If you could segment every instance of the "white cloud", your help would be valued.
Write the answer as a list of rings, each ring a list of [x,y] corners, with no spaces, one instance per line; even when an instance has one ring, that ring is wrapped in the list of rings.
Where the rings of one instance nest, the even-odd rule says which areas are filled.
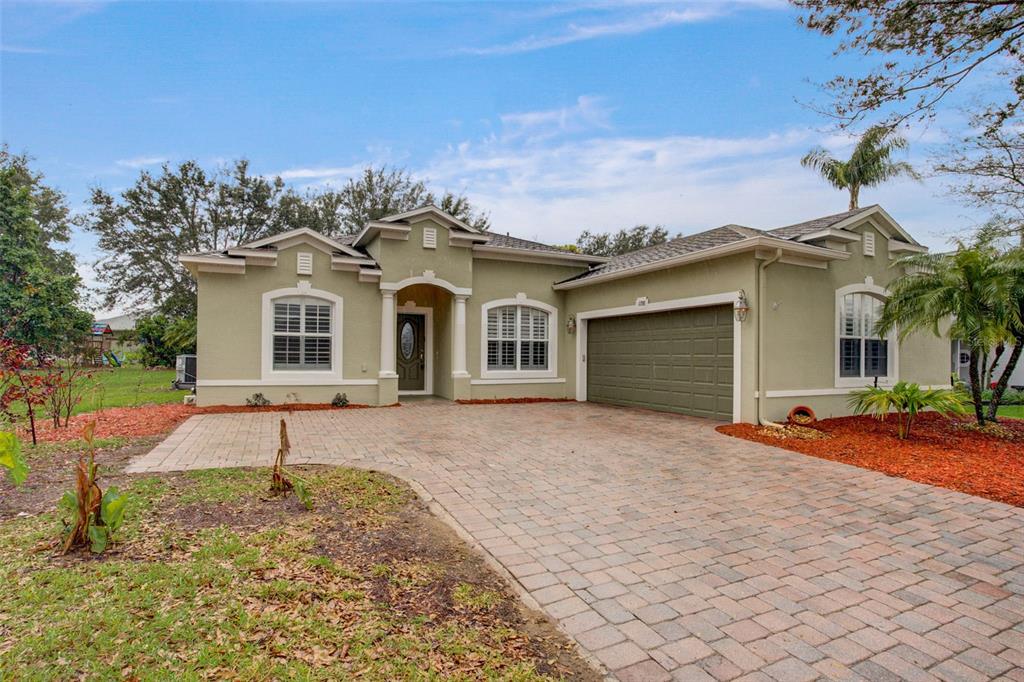
[[[659,137],[592,137],[584,140],[537,143],[517,138],[496,137],[477,142],[465,142],[445,149],[420,173],[438,185],[465,187],[474,204],[490,213],[493,229],[552,243],[573,242],[582,230],[614,230],[641,223],[666,225],[672,231],[686,234],[728,223],[737,223],[759,228],[771,228],[846,210],[847,195],[829,187],[798,162],[809,147],[826,142],[825,136],[810,129],[792,129],[756,136],[731,138],[674,135]],[[947,197],[936,197],[939,183],[904,181],[862,191],[862,203],[880,203],[925,244],[938,248],[944,247],[950,235],[976,224],[979,220]]]
[[[580,96],[574,105],[554,109],[505,114],[500,117],[505,138],[528,137],[535,140],[560,134],[578,132],[600,128],[610,128],[609,118],[610,110],[605,106],[603,98],[591,96]]]
[[[139,156],[137,157],[117,160],[115,164],[121,167],[133,169],[138,169],[150,166],[163,164],[169,160],[165,157],[159,156]]]
[[[363,165],[355,165],[346,167],[302,167],[287,169],[276,174],[285,181],[308,180],[315,180],[336,179],[340,177],[349,177],[362,171]]]
[[[530,35],[524,38],[506,43],[480,47],[467,47],[456,51],[464,54],[481,55],[506,55],[541,50],[573,43],[612,36],[633,35],[674,25],[704,21],[721,16],[729,9],[729,4],[703,2],[679,8],[665,8],[603,22],[581,23],[571,22],[561,31],[545,35]]]

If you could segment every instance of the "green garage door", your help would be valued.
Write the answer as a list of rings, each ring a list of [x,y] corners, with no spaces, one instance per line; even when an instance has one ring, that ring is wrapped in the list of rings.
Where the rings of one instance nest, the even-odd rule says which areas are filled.
[[[587,334],[587,398],[591,401],[648,408],[724,420],[732,420],[733,372],[733,313],[731,305],[589,320]]]

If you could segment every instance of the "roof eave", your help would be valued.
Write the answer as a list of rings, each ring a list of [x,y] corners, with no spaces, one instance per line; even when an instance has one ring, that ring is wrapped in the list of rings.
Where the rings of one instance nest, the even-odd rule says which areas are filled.
[[[795,242],[775,237],[755,236],[707,249],[681,254],[675,257],[594,276],[567,280],[554,285],[555,290],[566,290],[633,276],[645,273],[756,250],[760,248],[771,248],[780,249],[786,253],[820,261],[845,260],[850,257],[850,253]]]
[[[475,245],[472,250],[479,253],[502,254],[528,256],[556,260],[587,264],[592,263],[606,263],[611,258],[568,252],[561,253],[549,251],[482,245]]]

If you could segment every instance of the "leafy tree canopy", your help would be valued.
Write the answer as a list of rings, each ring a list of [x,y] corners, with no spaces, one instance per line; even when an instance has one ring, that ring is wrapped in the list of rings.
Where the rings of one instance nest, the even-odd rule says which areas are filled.
[[[1024,93],[1024,2],[1016,0],[792,0],[804,12],[799,21],[814,32],[842,38],[835,52],[883,57],[881,62],[865,73],[837,76],[825,85],[834,96],[832,112],[845,126],[856,122],[874,112],[882,111],[893,125],[909,119],[934,117],[937,105],[950,93],[969,83],[975,83],[997,70],[1007,88],[986,88],[989,101],[979,100],[977,112],[989,128],[998,128],[1017,114]]]
[[[361,230],[367,221],[432,203],[477,227],[487,227],[487,217],[476,212],[465,197],[448,193],[436,196],[403,169],[369,168],[338,190],[310,190],[301,194],[287,187],[281,178],[251,175],[247,160],[240,160],[225,168],[210,172],[191,160],[174,167],[165,164],[158,175],[142,171],[134,184],[117,197],[98,187],[92,190],[89,212],[81,219],[85,227],[99,236],[99,247],[103,254],[96,265],[98,279],[105,285],[105,305],[152,310],[177,318],[195,316],[196,292],[194,280],[178,262],[179,254],[219,250],[304,226],[332,237]]]
[[[859,194],[862,187],[872,187],[899,176],[906,176],[916,179],[921,178],[906,161],[895,161],[891,159],[893,151],[907,149],[907,140],[886,127],[877,125],[867,130],[861,137],[847,160],[835,159],[823,148],[819,147],[811,150],[801,160],[801,164],[816,171],[834,188],[849,191],[849,210],[859,208]]]
[[[67,350],[90,331],[92,316],[78,307],[80,303],[81,281],[75,270],[73,257],[66,252],[52,249],[47,233],[36,219],[36,215],[52,215],[46,212],[55,207],[64,206],[63,195],[41,185],[42,176],[29,172],[26,157],[13,157],[5,151],[0,161],[0,296],[0,334],[15,342],[28,345],[43,353],[59,353]],[[48,204],[41,209],[36,203],[36,195]],[[50,223],[53,230],[59,221]]]
[[[615,256],[663,243],[668,240],[668,230],[660,225],[652,227],[645,225],[637,225],[632,228],[624,229],[614,233],[592,233],[586,230],[581,234],[572,250],[588,254],[602,256]]]

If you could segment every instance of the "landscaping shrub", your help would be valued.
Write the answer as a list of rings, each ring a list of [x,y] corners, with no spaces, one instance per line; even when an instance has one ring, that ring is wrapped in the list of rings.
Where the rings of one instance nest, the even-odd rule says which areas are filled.
[[[257,392],[250,397],[246,399],[246,405],[252,407],[262,407],[271,405],[271,403],[261,392]]]
[[[161,314],[157,314],[138,320],[135,329],[135,340],[139,343],[142,365],[149,367],[174,367],[177,354],[195,352],[194,321],[187,319],[173,319]]]
[[[332,400],[331,403],[332,406],[338,408],[346,407],[349,403],[346,393],[337,393]]]
[[[20,451],[20,444],[15,433],[11,432],[0,432],[0,467],[6,469],[13,484],[18,487],[27,479],[28,467]]]
[[[95,460],[96,447],[94,441],[95,422],[89,422],[82,431],[88,453],[88,459],[80,451],[76,471],[75,490],[66,492],[60,502],[60,509],[73,517],[71,522],[64,520],[64,536],[62,548],[65,554],[75,548],[87,546],[95,553],[102,553],[113,540],[113,535],[122,524],[127,498],[112,487],[104,494],[97,483],[98,465]]]
[[[897,418],[897,434],[900,439],[908,438],[915,418],[923,410],[930,409],[943,414],[966,414],[968,401],[966,396],[950,389],[931,389],[923,390],[918,384],[900,381],[891,388],[871,387],[852,393],[848,402],[856,414],[872,413],[878,420],[884,420],[889,413],[895,411]]]

